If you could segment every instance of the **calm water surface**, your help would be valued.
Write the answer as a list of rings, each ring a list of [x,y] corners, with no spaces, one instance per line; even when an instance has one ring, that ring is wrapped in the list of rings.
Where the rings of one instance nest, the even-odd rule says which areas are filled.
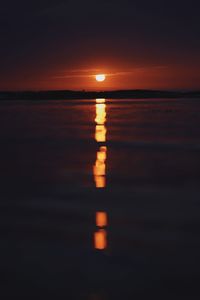
[[[119,299],[145,299],[149,296],[160,299],[199,299],[200,231],[200,99],[172,99],[128,100],[93,99],[95,100],[51,101],[1,101],[0,112],[0,162],[1,200],[0,207],[1,287],[2,298],[24,296],[28,299],[86,299],[90,300]]]

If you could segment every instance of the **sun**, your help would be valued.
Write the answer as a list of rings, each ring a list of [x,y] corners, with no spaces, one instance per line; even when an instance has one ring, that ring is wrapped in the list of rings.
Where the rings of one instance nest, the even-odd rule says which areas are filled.
[[[105,81],[106,77],[105,74],[97,74],[96,76],[95,74],[96,81],[101,82]]]

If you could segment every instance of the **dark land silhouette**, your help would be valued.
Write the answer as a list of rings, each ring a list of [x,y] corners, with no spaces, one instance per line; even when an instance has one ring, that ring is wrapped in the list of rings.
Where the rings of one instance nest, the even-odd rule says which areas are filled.
[[[149,90],[126,90],[104,91],[88,91],[58,90],[52,90],[50,91],[20,91],[12,92],[4,91],[0,92],[0,99],[3,100],[56,100],[79,99],[86,99],[103,98],[122,99],[126,99],[130,98],[134,99],[147,98],[189,98],[187,97],[196,98],[200,98],[200,91],[171,91]]]

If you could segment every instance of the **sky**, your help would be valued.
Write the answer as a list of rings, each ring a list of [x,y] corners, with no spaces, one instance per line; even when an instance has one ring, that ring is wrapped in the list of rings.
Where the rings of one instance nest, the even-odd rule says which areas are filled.
[[[199,18],[200,2],[195,0],[186,1],[170,0],[97,0],[28,0],[2,0],[0,6],[0,35],[1,39],[0,56],[0,90],[38,90],[61,89],[87,90],[138,89],[200,89],[200,23]],[[107,73],[107,79],[102,83],[97,83],[94,76],[99,73]]]

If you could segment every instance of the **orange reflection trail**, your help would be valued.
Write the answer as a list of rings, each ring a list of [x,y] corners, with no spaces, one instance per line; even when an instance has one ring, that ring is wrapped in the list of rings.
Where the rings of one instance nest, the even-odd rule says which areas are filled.
[[[107,226],[107,214],[104,212],[96,212],[96,226],[100,227],[104,227]]]
[[[107,131],[105,126],[106,118],[106,108],[105,99],[96,99],[96,116],[95,121],[96,125],[95,136],[95,140],[98,142],[106,142],[106,133]]]
[[[96,114],[95,121],[96,125],[95,134],[95,139],[97,143],[101,143],[97,152],[95,165],[93,167],[93,172],[94,180],[96,188],[106,188],[106,163],[107,155],[106,136],[106,132],[107,132],[105,124],[106,122],[106,106],[105,99],[96,99]],[[94,248],[99,250],[103,250],[107,248],[107,232],[106,227],[108,223],[107,217],[107,213],[102,211],[98,211],[100,212],[96,212],[96,225],[98,229],[94,234]]]
[[[100,229],[100,230],[94,233],[94,239],[95,249],[102,250],[106,249],[107,245],[107,234],[105,230],[104,229]]]
[[[106,165],[107,151],[107,147],[105,146],[101,146],[100,145],[98,153],[97,151],[97,156],[95,164],[93,168],[93,172],[95,184],[96,188],[105,188],[106,186]],[[106,142],[106,129],[105,125],[106,119],[106,108],[105,99],[96,99],[96,115],[95,120],[96,126],[95,135],[95,139],[99,144],[99,142],[104,143]]]
[[[97,99],[96,100],[97,105],[98,104],[103,103],[105,103],[105,98],[99,98]]]
[[[96,187],[97,188],[104,188],[106,185],[106,157],[107,147],[103,146],[102,145],[99,149],[98,153],[97,151],[97,156],[95,164],[93,168],[94,179]]]
[[[108,223],[107,217],[107,213],[105,212],[96,212],[96,226],[100,228],[94,233],[94,245],[95,249],[102,250],[106,249],[107,247],[107,233],[106,229],[105,229]]]

